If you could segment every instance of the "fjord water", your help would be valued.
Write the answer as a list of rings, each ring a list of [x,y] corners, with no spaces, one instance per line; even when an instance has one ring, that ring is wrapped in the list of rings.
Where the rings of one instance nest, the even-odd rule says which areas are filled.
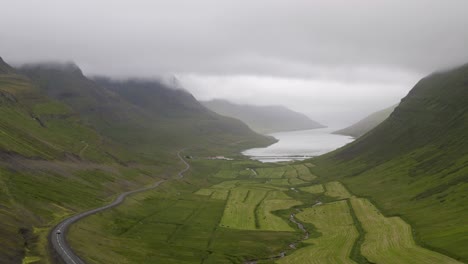
[[[276,138],[279,142],[264,148],[256,148],[245,150],[243,154],[253,159],[263,162],[275,162],[297,160],[302,160],[327,153],[345,145],[353,141],[354,138],[347,136],[332,134],[332,132],[337,130],[334,128],[323,128],[321,129],[303,130],[297,131],[273,133],[270,135]]]

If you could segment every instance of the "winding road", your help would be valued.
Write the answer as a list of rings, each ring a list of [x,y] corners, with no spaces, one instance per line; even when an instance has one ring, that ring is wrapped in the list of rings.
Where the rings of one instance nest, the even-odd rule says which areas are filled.
[[[116,206],[120,204],[124,201],[127,196],[137,193],[146,191],[157,187],[166,180],[160,180],[151,186],[131,191],[125,192],[121,194],[111,203],[107,205],[84,212],[73,216],[64,220],[57,225],[53,228],[49,235],[49,239],[53,249],[64,263],[69,264],[86,264],[79,256],[75,254],[71,247],[68,243],[66,239],[66,235],[69,228],[72,224],[88,216],[108,209]],[[178,173],[179,178],[183,178],[183,174],[190,169],[190,165],[182,158],[181,154],[182,150],[177,153],[178,158],[185,164],[185,168]]]

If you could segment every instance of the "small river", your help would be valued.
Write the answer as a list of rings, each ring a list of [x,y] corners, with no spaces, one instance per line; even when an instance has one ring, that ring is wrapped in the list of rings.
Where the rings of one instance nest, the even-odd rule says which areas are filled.
[[[288,132],[282,132],[269,134],[279,140],[278,142],[265,148],[256,148],[245,150],[243,154],[253,159],[263,162],[275,162],[297,160],[302,160],[327,153],[345,145],[353,141],[354,138],[347,136],[331,134],[331,132],[336,131],[336,128],[325,128],[321,129],[304,130]]]

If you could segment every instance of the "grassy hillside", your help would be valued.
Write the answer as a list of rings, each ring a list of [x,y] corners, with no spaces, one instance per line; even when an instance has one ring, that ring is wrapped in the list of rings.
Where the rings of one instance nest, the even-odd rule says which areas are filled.
[[[233,118],[222,116],[209,110],[198,102],[191,94],[184,90],[173,88],[161,82],[154,80],[139,80],[115,81],[100,78],[95,81],[109,90],[114,92],[135,106],[141,109],[151,117],[155,126],[156,133],[166,142],[170,141],[175,146],[197,146],[209,144],[209,148],[216,149],[227,149],[240,150],[247,146],[251,146],[256,145],[260,146],[274,143],[274,139],[257,134],[239,120]]]
[[[9,65],[0,57],[0,74],[4,74],[13,73],[14,71],[14,69]]]
[[[20,69],[23,73],[32,78],[39,88],[49,96],[66,104],[79,114],[91,126],[95,128],[100,134],[124,145],[129,149],[139,154],[139,159],[151,159],[151,156],[164,154],[168,151],[175,151],[183,147],[205,146],[205,149],[218,150],[225,149],[239,150],[247,146],[259,146],[271,144],[273,139],[256,134],[242,123],[236,120],[222,117],[207,110],[202,106],[187,92],[170,88],[156,81],[135,81],[113,82],[102,78],[95,80],[88,79],[77,66],[72,64],[60,65],[28,65]]]
[[[85,219],[72,227],[69,238],[76,251],[89,263],[111,263],[117,260],[121,263],[306,263],[314,264],[333,263],[367,264],[374,263],[405,263],[436,264],[461,263],[451,258],[417,245],[414,239],[411,228],[401,217],[386,217],[369,199],[354,196],[341,183],[312,175],[309,169],[314,164],[263,164],[257,161],[245,160],[223,161],[197,158],[190,160],[191,169],[181,178],[164,183],[164,187],[136,195],[120,206]]]
[[[82,158],[95,161],[107,161],[111,158],[105,152],[113,150],[110,146],[106,147],[102,144],[102,140],[98,133],[81,121],[78,115],[67,106],[57,101],[52,100],[41,94],[32,82],[25,77],[14,73],[0,75],[0,149],[5,152],[15,153],[25,157],[47,159]],[[86,147],[86,152],[80,151]]]
[[[50,263],[50,258],[47,246],[47,233],[59,221],[70,215],[108,203],[114,195],[125,190],[135,189],[147,184],[151,184],[161,178],[173,176],[181,165],[174,151],[190,141],[207,144],[199,147],[205,151],[226,151],[261,144],[268,144],[272,139],[257,135],[239,121],[224,118],[205,110],[210,116],[205,116],[206,120],[192,116],[168,116],[164,118],[156,118],[157,112],[131,101],[85,77],[74,64],[30,66],[17,71],[0,59],[0,223],[0,263]],[[166,100],[168,107],[180,98],[193,98],[188,95],[174,93],[172,102]],[[207,142],[213,142],[213,148]],[[207,136],[202,137],[204,130]],[[231,128],[234,132],[228,133]]]
[[[85,219],[72,227],[70,234],[70,242],[88,263],[111,263],[117,260],[121,263],[244,263],[248,260],[267,259],[290,249],[289,244],[300,239],[303,235],[288,219],[289,214],[296,211],[292,208],[304,202],[291,197],[291,187],[308,183],[313,177],[307,169],[303,170],[303,165],[295,166],[279,166],[268,168],[262,176],[254,171],[266,165],[256,161],[244,160],[229,161],[209,160],[199,158],[190,160],[191,168],[184,178],[164,183],[164,187],[136,195],[119,207]],[[276,179],[269,178],[269,173],[276,170],[286,175]],[[314,195],[308,195],[303,201],[307,204]],[[89,240],[102,242],[90,244]],[[304,182],[301,178],[310,179]],[[106,240],[99,240],[104,236]]]
[[[239,105],[223,100],[214,100],[203,102],[205,106],[219,114],[236,118],[241,120],[254,130],[260,133],[269,133],[287,131],[323,128],[324,126],[312,120],[304,114],[293,111],[283,106],[266,106],[244,105]]]
[[[429,247],[448,254],[461,260],[468,261],[468,236],[468,157],[468,65],[447,71],[435,73],[421,80],[403,100],[388,119],[364,136],[345,147],[329,154],[315,159],[315,163],[320,165],[312,169],[318,174],[341,179],[351,191],[360,196],[369,196],[387,215],[400,215],[414,227],[418,242]]]
[[[347,135],[357,138],[363,135],[371,130],[377,126],[390,116],[391,113],[393,112],[397,105],[395,105],[388,108],[375,112],[354,124],[350,126],[332,133],[336,134]]]
[[[16,73],[14,69],[6,65],[0,76],[0,223],[0,263],[21,263],[25,257],[29,260],[36,260],[46,264],[48,257],[46,236],[50,227],[65,216],[105,203],[114,194],[126,189],[132,189],[155,180],[154,174],[164,176],[167,167],[145,166],[123,166],[115,162],[115,155],[125,152],[123,148],[103,138],[98,132],[87,126],[71,108],[64,104],[46,97],[29,79]]]

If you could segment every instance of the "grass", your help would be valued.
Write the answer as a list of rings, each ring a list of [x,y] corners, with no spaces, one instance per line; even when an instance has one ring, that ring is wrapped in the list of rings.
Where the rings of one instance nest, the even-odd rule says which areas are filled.
[[[296,215],[297,219],[303,222],[311,224],[316,228],[316,231],[320,233],[320,237],[314,237],[304,241],[305,246],[295,251],[286,257],[276,262],[281,263],[300,263],[309,264],[340,263],[346,264],[356,263],[349,258],[354,243],[358,237],[358,233],[355,227],[346,201],[338,201],[306,209]]]
[[[256,170],[258,174],[257,178],[278,179],[283,178],[283,177],[286,171],[286,167],[275,167],[271,168],[260,168],[256,169]]]
[[[341,199],[346,199],[351,197],[351,195],[341,183],[339,182],[333,181],[335,182],[329,182],[325,184],[325,188],[326,190],[325,195],[336,198]]]
[[[249,180],[241,181],[237,180],[218,182],[223,179],[215,177],[220,161],[193,161],[193,169],[183,180],[164,183],[160,188],[133,196],[117,208],[89,217],[73,226],[70,232],[70,239],[74,248],[90,263],[108,263],[118,259],[122,263],[239,263],[249,259],[268,257],[286,248],[289,241],[294,241],[298,234],[289,228],[289,232],[282,232],[258,229],[256,219],[256,211],[261,210],[266,218],[258,223],[266,229],[285,229],[284,220],[270,212],[278,209],[293,206],[293,200],[276,188],[254,188],[257,183]],[[236,209],[240,214],[231,215],[234,220],[228,223],[229,227],[222,223],[230,212],[228,208],[229,201],[240,203]],[[214,193],[224,190],[230,193],[227,201],[213,198]],[[262,205],[261,200],[272,201]],[[90,244],[89,241],[98,241],[98,244]]]
[[[257,259],[259,263],[271,263],[280,252],[287,252],[287,256],[276,261],[280,263],[366,263],[370,262],[385,263],[380,257],[386,254],[395,254],[387,257],[406,264],[406,255],[418,254],[429,259],[435,258],[443,263],[451,258],[415,245],[409,226],[401,220],[395,222],[381,215],[382,224],[388,229],[396,228],[394,232],[387,233],[385,228],[369,221],[366,217],[381,213],[374,207],[355,207],[355,201],[361,201],[349,193],[344,185],[336,181],[310,185],[299,185],[295,191],[287,181],[281,186],[272,184],[273,180],[287,180],[299,176],[289,170],[294,166],[274,166],[267,170],[268,165],[231,161],[230,168],[222,161],[192,160],[192,169],[184,179],[166,182],[159,188],[133,196],[117,208],[91,216],[73,226],[70,231],[70,240],[74,248],[90,263],[109,263],[118,259],[122,263],[239,263]],[[217,173],[222,170],[241,171],[253,167],[261,171],[279,170],[284,178],[264,178],[238,177],[234,179],[217,177]],[[299,249],[291,250],[289,244],[299,241],[304,234],[287,219],[292,212],[308,229],[312,237],[296,245]],[[383,248],[377,243],[386,244],[384,237],[394,241],[391,235],[396,233],[410,240],[413,244],[404,242],[397,252],[392,248]],[[389,249],[387,253],[380,253],[376,258],[371,254]],[[317,199],[323,201],[321,205],[313,205]],[[410,251],[405,252],[404,247],[411,245]],[[375,241],[369,242],[372,236],[378,237]],[[88,242],[97,240],[97,244]]]
[[[257,220],[258,224],[258,228],[262,230],[281,231],[288,231],[293,232],[294,230],[285,220],[275,215],[273,212],[286,209],[302,204],[300,201],[295,200],[288,196],[284,192],[278,191],[270,191],[265,198],[257,208],[256,213]]]
[[[89,164],[79,168],[69,164],[66,175],[60,174],[60,171],[54,170],[54,165],[47,162],[41,162],[41,168],[37,167],[33,170],[16,171],[0,169],[0,186],[2,190],[0,197],[0,202],[4,208],[0,210],[0,218],[2,222],[0,229],[2,236],[0,254],[10,262],[16,262],[24,254],[27,260],[40,258],[42,263],[48,263],[47,236],[50,228],[60,220],[72,214],[107,203],[113,194],[157,180],[151,176],[140,174],[139,170],[127,168],[121,170],[117,168],[103,167],[99,169],[85,169]],[[58,168],[62,169],[67,164],[61,164]],[[17,252],[24,249],[24,253]],[[148,170],[148,174],[153,173]],[[132,183],[128,184],[131,179]]]
[[[354,210],[366,233],[364,242],[361,247],[361,252],[371,263],[461,263],[449,257],[421,247],[416,244],[413,238],[411,227],[399,217],[386,217],[368,200],[364,198],[356,198],[354,197],[350,199]]]
[[[22,72],[31,76],[28,78],[15,74],[13,70],[0,74],[0,223],[0,260],[10,263],[28,262],[38,259],[42,263],[49,263],[46,238],[51,226],[70,215],[107,203],[118,193],[151,183],[162,177],[171,176],[178,167],[174,151],[192,144],[200,147],[191,147],[190,152],[209,154],[216,153],[237,153],[240,149],[269,144],[275,140],[254,133],[246,126],[236,120],[219,116],[199,106],[194,98],[184,92],[167,89],[149,91],[152,98],[159,96],[158,92],[165,93],[172,100],[164,100],[164,104],[177,101],[182,103],[165,112],[179,116],[161,117],[160,112],[150,108],[162,106],[149,99],[150,105],[133,100],[124,95],[111,92],[83,76],[78,69],[69,70],[35,69],[31,68]],[[214,234],[213,229],[223,230],[219,225],[229,190],[216,187],[209,197],[193,194],[200,189],[212,187],[226,179],[241,179],[254,178],[255,172],[247,169],[263,166],[249,161],[243,161],[238,163],[224,162],[215,163],[209,177],[202,177],[206,182],[194,181],[181,181],[187,200],[194,199],[194,203],[179,201],[173,204],[169,200],[178,200],[181,190],[169,188],[173,197],[166,202],[177,209],[166,213],[167,221],[172,221],[176,234],[191,226],[178,222],[178,216],[196,220],[199,214],[208,217],[216,213],[216,225],[205,225],[211,231],[206,246],[213,242],[214,235],[255,242],[257,235],[250,232],[229,230]],[[272,239],[279,243],[267,243],[243,249],[244,255],[238,254],[240,259],[275,252],[294,236],[294,232],[277,233],[257,230],[259,237],[264,236],[265,241]],[[169,240],[181,244],[172,254],[182,256],[209,259],[209,246],[203,254],[200,250],[182,251],[187,246],[175,236]],[[134,237],[122,237],[122,243],[106,239],[110,245],[140,244]],[[125,228],[125,218],[115,226]],[[194,232],[193,241],[203,234]],[[230,259],[223,250],[222,258]],[[164,223],[160,229],[171,228]],[[184,185],[194,185],[186,191]],[[191,212],[186,217],[183,212]]]
[[[294,168],[297,172],[298,178],[304,181],[312,181],[318,178],[316,176],[312,174],[311,173],[307,165],[294,165]]]
[[[343,148],[312,160],[317,166],[310,169],[326,181],[338,180],[356,195],[368,198],[387,216],[399,216],[412,227],[417,244],[464,262],[468,262],[468,195],[468,132],[468,105],[466,101],[468,86],[468,64],[460,67],[430,75],[422,79],[400,103],[388,119],[371,131]]]
[[[465,248],[468,243],[466,235],[468,231],[468,208],[467,197],[468,185],[462,182],[454,183],[468,172],[468,168],[465,164],[468,160],[465,156],[465,161],[460,157],[461,161],[445,169],[429,173],[423,176],[408,177],[408,168],[414,168],[418,166],[410,154],[386,163],[353,177],[345,177],[340,179],[354,194],[368,198],[386,215],[398,215],[413,227],[415,238],[418,244],[465,262],[467,261]],[[319,165],[314,169],[327,168],[326,172],[331,170],[328,165]],[[316,173],[327,175],[325,170]],[[351,166],[344,170],[354,170]],[[331,174],[337,173],[332,170]]]
[[[323,193],[325,192],[324,188],[322,184],[315,184],[317,185],[306,186],[308,187],[303,187],[299,188],[299,190],[310,193],[314,194],[318,194]]]
[[[267,194],[267,191],[263,190],[259,190],[243,188],[238,188],[230,190],[227,203],[224,212],[220,225],[224,227],[237,229],[252,230],[258,229],[257,228],[256,209],[263,200]]]
[[[414,261],[448,262],[453,260],[433,250],[467,262],[468,228],[467,177],[468,173],[466,105],[461,99],[466,92],[466,67],[450,76],[439,74],[426,79],[400,105],[393,116],[374,132],[355,142],[342,151],[317,159],[315,164],[262,164],[248,160],[234,161],[193,160],[194,166],[186,177],[154,191],[132,197],[121,207],[94,216],[71,228],[71,240],[90,263],[112,263],[117,259],[123,263],[163,262],[168,263],[237,263],[255,259],[268,259],[288,249],[288,244],[299,239],[302,234],[286,218],[300,207],[305,213],[322,207],[307,208],[317,201],[323,202],[324,209],[331,200],[351,200],[361,235],[357,244],[363,239],[359,252],[374,262],[388,262],[395,258],[403,262]],[[6,262],[48,262],[46,234],[54,224],[69,215],[107,203],[116,193],[153,182],[160,176],[172,175],[177,166],[173,150],[188,144],[209,146],[205,149],[193,147],[190,152],[206,155],[216,153],[232,153],[252,143],[265,144],[273,140],[253,134],[233,120],[199,112],[195,118],[192,111],[168,113],[179,115],[176,121],[166,117],[155,119],[147,117],[160,112],[152,108],[161,106],[144,97],[130,99],[129,94],[119,97],[80,75],[36,76],[32,77],[38,83],[14,74],[1,74],[0,79],[0,157],[0,258]],[[314,250],[328,241],[342,252],[349,249],[342,237],[334,237],[322,218],[318,217],[306,222],[321,232],[314,243],[298,250]],[[368,203],[353,205],[362,198],[352,198],[348,190],[359,196],[369,198]],[[195,102],[185,97],[187,106]],[[357,250],[350,253],[354,261]],[[338,225],[333,218],[328,223]]]

